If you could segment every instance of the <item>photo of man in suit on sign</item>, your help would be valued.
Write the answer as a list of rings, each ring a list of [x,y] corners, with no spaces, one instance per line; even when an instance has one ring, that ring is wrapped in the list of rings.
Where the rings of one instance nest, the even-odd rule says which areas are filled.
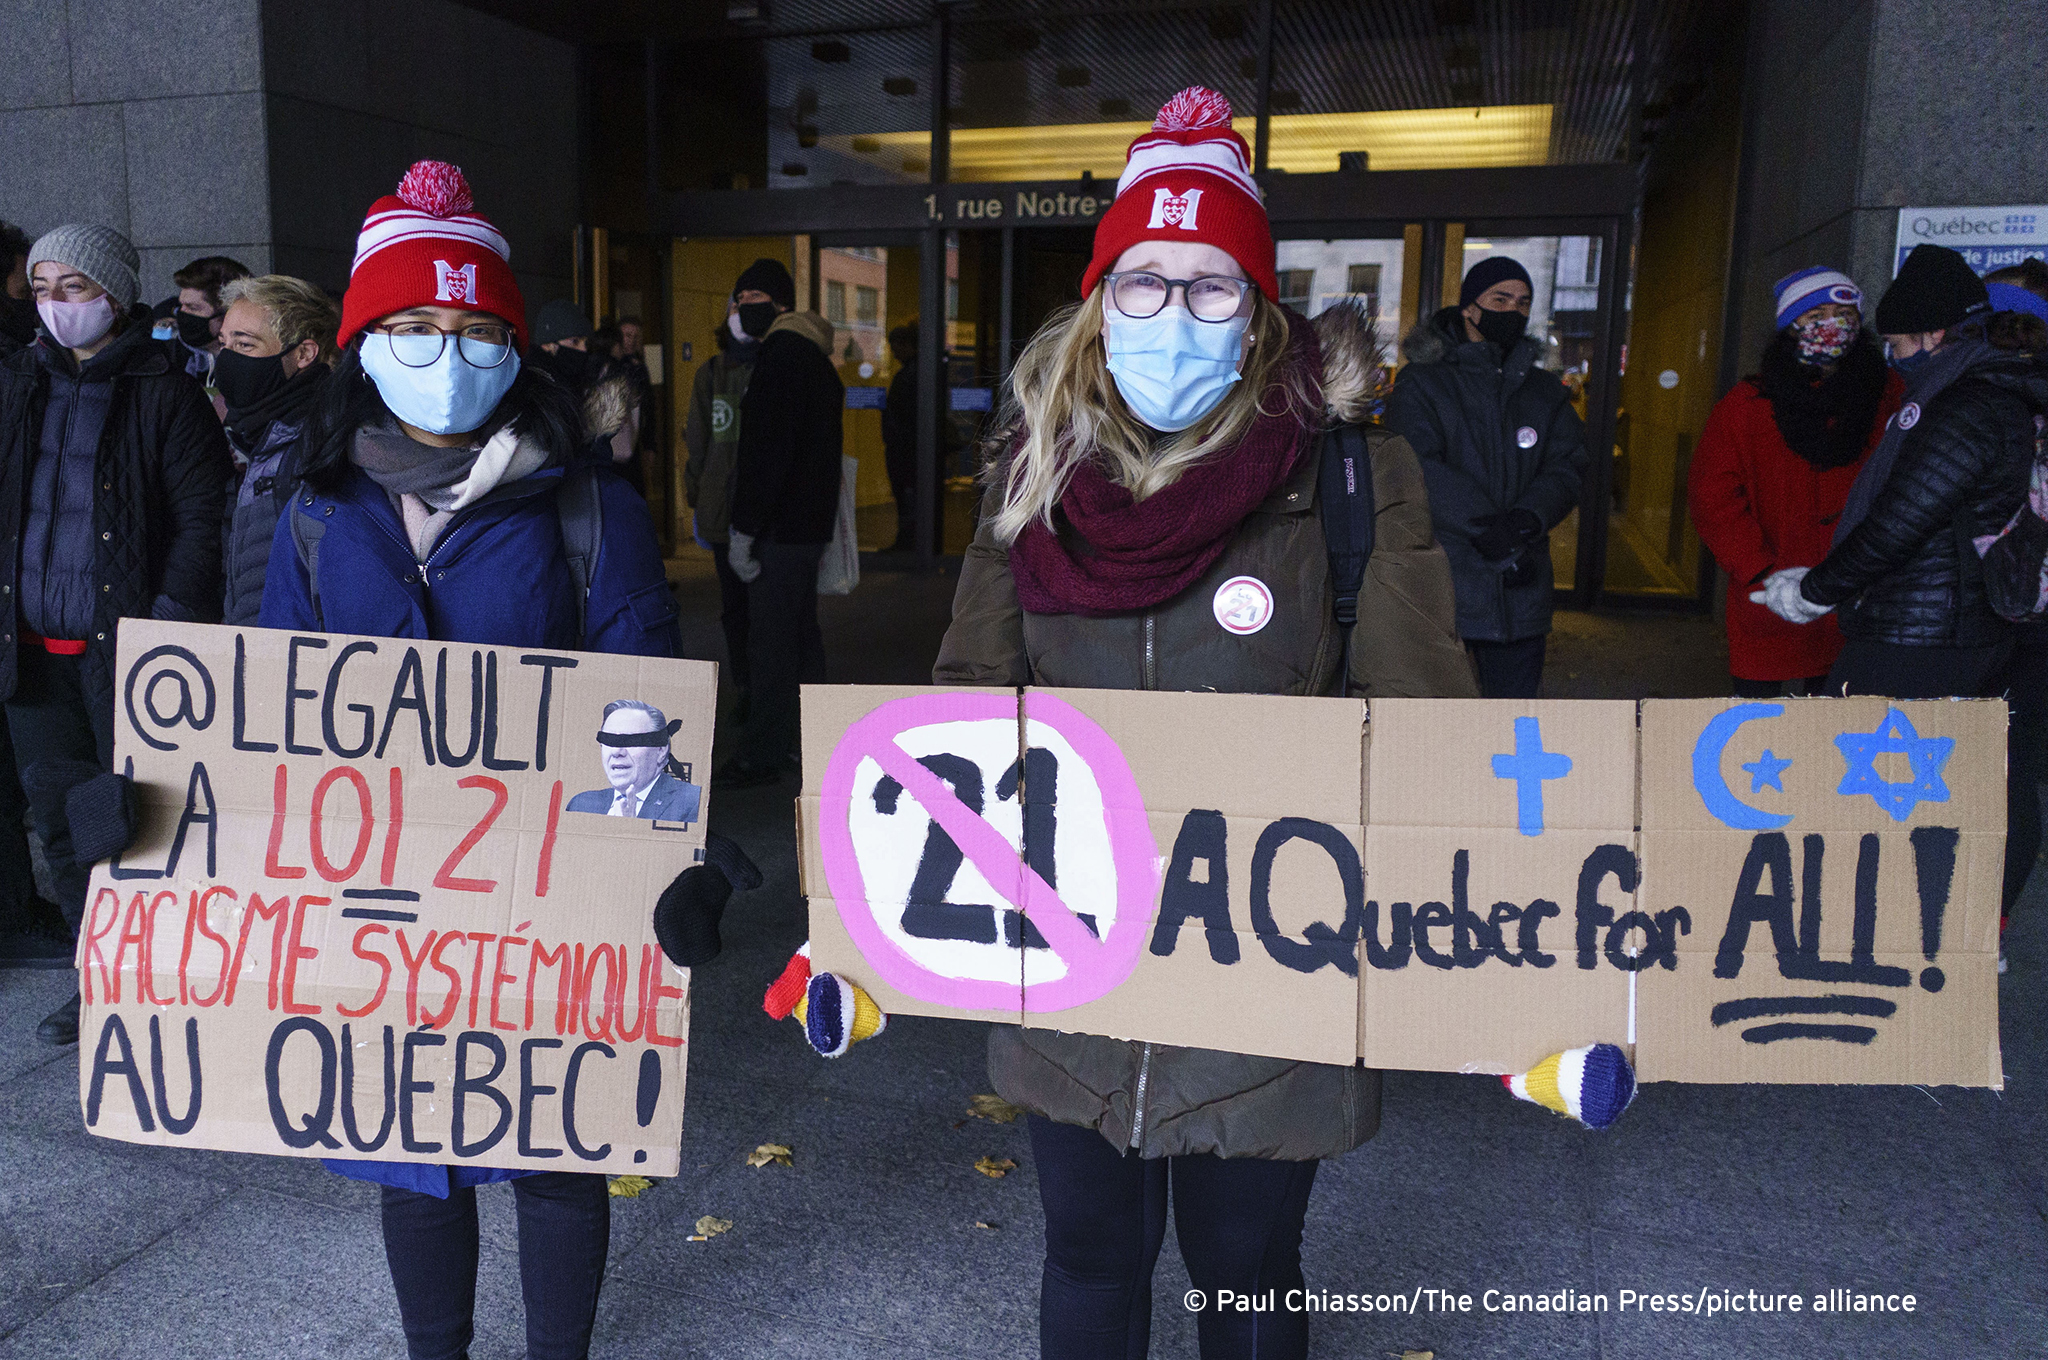
[[[668,720],[659,708],[637,700],[616,700],[605,706],[598,738],[601,762],[611,788],[576,793],[565,806],[568,811],[691,824],[699,817],[702,787],[689,781],[690,767],[673,762],[668,744],[682,723]]]

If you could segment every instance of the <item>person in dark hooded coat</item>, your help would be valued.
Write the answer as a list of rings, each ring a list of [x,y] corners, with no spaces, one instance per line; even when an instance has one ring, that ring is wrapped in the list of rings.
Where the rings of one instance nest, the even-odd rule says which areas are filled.
[[[1559,376],[1537,366],[1541,344],[1525,334],[1533,293],[1528,273],[1513,259],[1491,256],[1467,272],[1457,306],[1444,309],[1409,334],[1402,347],[1407,361],[1386,404],[1384,422],[1407,439],[1421,460],[1438,538],[1449,558],[1456,586],[1459,630],[1476,665],[1483,697],[1536,698],[1551,619],[1553,579],[1547,534],[1576,507],[1590,459],[1582,423]]]

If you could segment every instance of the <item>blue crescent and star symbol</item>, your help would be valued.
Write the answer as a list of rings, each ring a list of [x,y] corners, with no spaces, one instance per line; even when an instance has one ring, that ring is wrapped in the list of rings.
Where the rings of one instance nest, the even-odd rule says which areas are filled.
[[[1953,737],[1920,737],[1903,711],[1890,707],[1874,731],[1844,733],[1833,738],[1845,761],[1846,771],[1835,792],[1846,797],[1868,795],[1896,821],[1905,821],[1920,802],[1947,802],[1949,793],[1941,774],[1954,749]],[[1708,811],[1725,825],[1738,830],[1764,831],[1782,827],[1794,820],[1790,814],[1773,812],[1737,798],[1721,773],[1721,756],[1744,724],[1784,714],[1783,704],[1753,702],[1733,705],[1713,717],[1702,730],[1692,753],[1694,787]],[[1782,775],[1794,763],[1766,748],[1758,759],[1740,766],[1751,778],[1750,794],[1769,789],[1783,793]],[[1901,781],[1886,781],[1877,774],[1875,760],[1881,754],[1905,755],[1912,777]]]

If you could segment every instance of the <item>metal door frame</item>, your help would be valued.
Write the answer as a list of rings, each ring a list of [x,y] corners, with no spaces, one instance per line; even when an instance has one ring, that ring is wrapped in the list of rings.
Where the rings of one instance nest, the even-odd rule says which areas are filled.
[[[1599,280],[1605,296],[1595,324],[1596,365],[1589,375],[1587,438],[1594,455],[1582,494],[1574,584],[1558,596],[1573,608],[1592,608],[1602,596],[1607,558],[1611,457],[1627,290],[1622,258],[1638,207],[1638,182],[1633,166],[1613,164],[1261,176],[1275,238],[1398,237],[1409,224],[1424,224],[1426,254],[1433,243],[1439,264],[1433,275],[1424,260],[1420,315],[1440,290],[1443,225],[1456,222],[1473,234],[1586,235],[1603,242]],[[918,246],[922,251],[919,312],[936,329],[943,306],[942,255],[946,231],[999,231],[1002,239],[1001,342],[1009,349],[1016,228],[1038,226],[1090,227],[1113,199],[1113,186],[1084,177],[1081,181],[846,185],[796,190],[691,191],[651,195],[650,212],[657,237],[809,236],[814,248],[837,244]],[[937,462],[938,387],[931,383],[919,426],[931,425],[932,459]],[[927,515],[920,514],[919,564],[935,561],[939,544],[924,542]],[[1055,216],[1023,212],[1026,198],[1068,208]],[[936,276],[939,312],[925,306]],[[925,346],[935,362],[941,346]]]

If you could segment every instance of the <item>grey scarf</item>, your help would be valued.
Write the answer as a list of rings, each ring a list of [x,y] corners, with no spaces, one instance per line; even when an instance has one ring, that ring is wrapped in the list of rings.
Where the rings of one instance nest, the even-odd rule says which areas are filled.
[[[460,486],[468,476],[481,451],[482,445],[442,447],[418,443],[396,426],[365,426],[358,429],[352,451],[353,461],[382,488],[393,496],[414,495],[438,511],[452,509]]]
[[[402,520],[417,561],[424,563],[456,512],[481,500],[501,485],[515,482],[540,469],[547,462],[547,450],[505,426],[483,444],[450,448],[421,444],[396,426],[363,426],[356,431],[351,459],[389,495]]]
[[[1867,517],[1878,495],[1889,480],[1906,435],[1923,418],[1939,394],[1985,358],[1997,353],[1979,334],[1962,337],[1941,349],[1909,378],[1900,411],[1892,416],[1878,445],[1858,473],[1832,537],[1831,546],[1839,546],[1858,523]]]

